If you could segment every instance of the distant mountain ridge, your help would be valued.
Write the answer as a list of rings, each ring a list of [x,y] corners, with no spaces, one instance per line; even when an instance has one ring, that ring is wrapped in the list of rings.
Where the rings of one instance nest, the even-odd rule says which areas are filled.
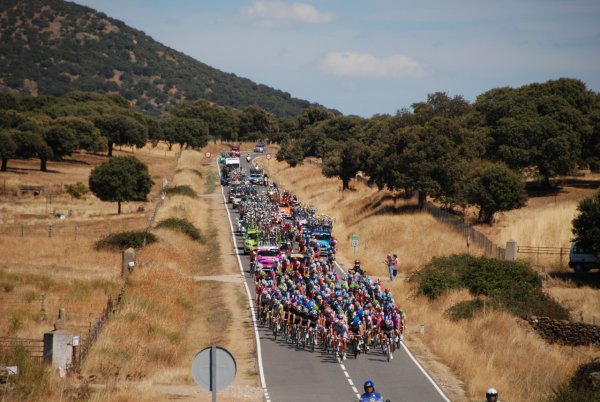
[[[292,97],[288,93],[218,70],[157,42],[144,33],[91,8],[60,0],[1,0],[0,5],[0,86],[35,95],[50,95],[59,96],[74,90],[119,93],[140,109],[155,115],[169,111],[183,102],[202,99],[238,109],[255,104],[279,117],[293,117],[299,115],[304,109],[320,105]]]

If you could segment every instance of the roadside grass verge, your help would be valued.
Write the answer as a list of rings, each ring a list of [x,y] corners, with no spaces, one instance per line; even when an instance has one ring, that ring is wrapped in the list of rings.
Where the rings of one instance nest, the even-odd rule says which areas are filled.
[[[216,173],[211,171],[207,174],[205,186],[205,193],[207,194],[211,194],[215,192],[216,187],[217,175]]]

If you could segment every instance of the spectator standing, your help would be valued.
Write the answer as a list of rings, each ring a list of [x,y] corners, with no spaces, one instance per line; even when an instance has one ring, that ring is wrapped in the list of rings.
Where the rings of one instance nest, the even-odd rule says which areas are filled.
[[[393,260],[391,254],[388,254],[386,260],[386,264],[388,268],[390,279],[391,282],[394,279],[393,272],[394,267],[393,262]]]
[[[398,272],[398,269],[399,263],[397,254],[393,254],[392,262],[393,266],[394,273],[393,271],[394,277],[397,276]]]

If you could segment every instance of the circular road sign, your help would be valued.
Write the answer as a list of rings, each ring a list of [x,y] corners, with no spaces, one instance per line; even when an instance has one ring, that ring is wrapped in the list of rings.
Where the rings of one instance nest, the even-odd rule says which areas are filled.
[[[272,155],[269,153],[266,154],[266,159],[269,160],[272,158]]]
[[[208,152],[205,153],[205,157],[208,158],[212,157],[211,156],[211,152],[206,151]]]
[[[224,348],[216,346],[212,346],[204,349],[196,354],[192,362],[192,374],[194,379],[198,385],[211,391],[221,391],[231,384],[236,374],[237,369],[235,360],[231,354]]]

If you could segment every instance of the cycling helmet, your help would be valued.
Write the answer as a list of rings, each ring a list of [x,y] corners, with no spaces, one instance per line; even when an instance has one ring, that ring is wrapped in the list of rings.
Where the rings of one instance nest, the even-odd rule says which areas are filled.
[[[498,391],[494,388],[489,388],[486,392],[486,398],[489,402],[490,399],[489,398],[494,396],[497,397],[498,395]]]
[[[354,264],[356,265],[360,265],[360,260],[356,259],[358,260],[355,260]]]
[[[371,380],[366,380],[364,384],[364,388],[365,392],[367,392],[367,388],[371,387],[374,391],[374,382]]]

